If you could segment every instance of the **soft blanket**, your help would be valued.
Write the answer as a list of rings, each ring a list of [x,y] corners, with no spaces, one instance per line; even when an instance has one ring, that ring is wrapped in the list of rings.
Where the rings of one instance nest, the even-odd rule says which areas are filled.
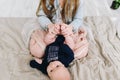
[[[86,57],[79,60],[74,60],[70,65],[69,70],[71,74],[72,80],[120,80],[120,75],[119,77],[120,71],[120,46],[120,28],[119,23],[116,22],[110,19],[112,18],[109,17],[88,17],[84,18],[84,24],[87,28],[88,32],[87,38],[88,38],[89,45],[89,49],[88,54]],[[23,38],[24,30],[24,25],[27,23],[31,24],[32,23],[33,22],[28,22],[32,19],[35,23],[37,19],[33,18],[1,18],[0,21],[0,80],[49,80],[49,78],[45,75],[43,74],[39,71],[30,67],[29,65],[29,61],[33,58],[32,57],[29,53],[28,45],[27,45],[29,41],[27,38],[25,43],[24,39]],[[30,36],[32,32],[31,29],[28,32],[29,35],[24,35],[26,36]],[[32,30],[38,29],[37,28],[37,27],[32,28]],[[35,26],[35,24],[32,24],[33,25]]]

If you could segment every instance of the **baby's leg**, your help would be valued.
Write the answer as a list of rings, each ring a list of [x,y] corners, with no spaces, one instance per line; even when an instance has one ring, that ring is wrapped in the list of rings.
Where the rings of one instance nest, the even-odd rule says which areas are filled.
[[[31,36],[30,42],[30,46],[29,46],[31,54],[35,57],[40,58],[42,58],[44,54],[44,52],[46,45],[44,41],[43,42],[43,37],[42,36],[44,35],[41,30],[36,30]]]
[[[68,35],[63,36],[65,37],[65,44],[66,44],[73,50],[74,50],[75,44],[73,37],[69,35],[67,36]]]
[[[56,34],[50,33],[48,32],[45,36],[44,41],[46,44],[47,45],[55,41],[56,37]]]
[[[36,63],[37,61],[40,65],[42,62],[42,58],[44,54],[44,52],[40,49],[42,49],[37,43],[35,39],[31,38],[30,41],[30,51],[33,56],[34,56]]]
[[[89,44],[86,37],[87,33],[87,31],[86,31],[82,28],[79,32],[77,36],[76,35],[75,48],[74,50],[75,56],[76,57],[74,58],[79,59],[86,56],[88,52],[88,48]]]
[[[74,45],[75,45],[73,37],[73,33],[71,29],[64,27],[66,26],[61,26],[61,32],[65,30],[66,28],[67,30],[67,34],[61,33],[65,38],[65,44],[66,44],[73,50],[74,49]],[[69,27],[68,25],[67,27]]]
[[[79,59],[86,56],[88,52],[88,49],[89,43],[85,41],[80,42],[78,44],[80,45],[78,46],[77,47],[74,51],[74,52],[75,56],[74,54],[75,58],[75,59]]]

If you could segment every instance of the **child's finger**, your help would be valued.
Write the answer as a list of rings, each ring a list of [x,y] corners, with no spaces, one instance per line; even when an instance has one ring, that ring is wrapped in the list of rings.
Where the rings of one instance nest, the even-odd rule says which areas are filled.
[[[55,23],[55,28],[59,30],[60,30],[60,25],[56,24]]]
[[[64,30],[66,27],[62,25],[61,26],[61,30]]]
[[[58,34],[61,32],[59,30],[55,28],[55,33]]]
[[[60,26],[56,24],[54,30],[56,33],[57,34],[61,33],[60,32]]]

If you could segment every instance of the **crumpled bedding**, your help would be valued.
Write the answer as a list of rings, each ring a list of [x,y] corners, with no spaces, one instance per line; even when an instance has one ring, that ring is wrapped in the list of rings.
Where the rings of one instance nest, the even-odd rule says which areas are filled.
[[[97,17],[85,17],[84,20],[84,24],[87,28],[88,29],[88,33],[87,37],[89,42],[89,51],[87,56],[86,57],[79,60],[75,60],[71,63],[69,68],[68,68],[71,74],[72,80],[120,80],[120,75],[119,77],[120,71],[120,46],[120,30],[119,23],[114,23],[116,22],[112,21],[110,17],[99,17],[95,16]],[[0,80],[49,80],[49,78],[45,75],[43,74],[39,71],[30,67],[29,65],[29,61],[33,58],[32,57],[29,53],[28,44],[27,46],[28,41],[25,42],[23,38],[24,32],[24,26],[30,19],[37,20],[33,18],[1,18],[0,21]],[[32,31],[30,31],[29,35],[30,35]],[[37,27],[34,29],[33,30],[37,29]]]

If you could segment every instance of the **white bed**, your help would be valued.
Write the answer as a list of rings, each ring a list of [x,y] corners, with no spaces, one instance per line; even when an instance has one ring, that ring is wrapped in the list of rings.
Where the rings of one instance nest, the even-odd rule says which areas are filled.
[[[84,20],[84,24],[88,26],[88,37],[87,37],[90,43],[88,55],[87,57],[83,58],[80,60],[73,61],[70,65],[69,69],[71,73],[72,77],[72,80],[120,80],[120,35],[120,26],[118,22],[114,19],[110,17],[99,17],[95,16],[97,17],[85,17]],[[26,48],[26,44],[23,40],[21,31],[22,32],[24,28],[24,24],[29,23],[29,20],[35,20],[36,23],[36,18],[0,18],[0,80],[49,80],[47,76],[44,75],[39,71],[30,67],[29,64],[30,59],[32,59],[32,58],[27,47]]]

